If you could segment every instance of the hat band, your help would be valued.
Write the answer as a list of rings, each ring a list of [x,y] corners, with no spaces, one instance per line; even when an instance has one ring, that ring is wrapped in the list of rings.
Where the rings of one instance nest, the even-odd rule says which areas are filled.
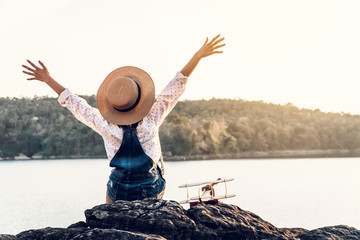
[[[119,109],[115,107],[112,107],[116,110],[120,112],[128,112],[132,110],[136,107],[140,100],[141,96],[141,89],[137,82],[135,82],[138,88],[138,96],[134,104],[130,107],[126,109]]]

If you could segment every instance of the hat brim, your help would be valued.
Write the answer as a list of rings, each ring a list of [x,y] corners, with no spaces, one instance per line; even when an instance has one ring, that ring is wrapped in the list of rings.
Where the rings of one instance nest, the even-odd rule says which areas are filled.
[[[136,67],[130,66],[125,66],[114,70],[107,76],[100,86],[98,90],[96,99],[98,108],[100,112],[104,119],[111,123],[119,125],[129,125],[141,121],[146,115],[150,110],[154,102],[155,96],[155,87],[152,79],[148,73],[141,69]],[[131,110],[127,112],[121,112],[117,110],[108,102],[106,94],[111,81],[120,77],[126,77],[130,78],[138,84],[141,90],[140,99],[137,105]]]

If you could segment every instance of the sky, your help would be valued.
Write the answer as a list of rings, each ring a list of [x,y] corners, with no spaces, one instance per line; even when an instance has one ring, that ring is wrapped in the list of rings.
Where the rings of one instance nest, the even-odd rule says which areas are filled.
[[[57,96],[46,84],[36,81],[27,81],[21,66],[28,59],[35,61],[41,60],[48,68],[52,77],[76,94],[91,95],[96,93],[101,83],[110,72],[118,67],[131,65],[142,68],[151,75],[155,83],[158,94],[202,45],[207,37],[211,38],[218,34],[225,37],[224,53],[203,58],[189,79],[186,91],[181,100],[190,99],[231,98],[282,104],[290,103],[301,108],[318,109],[327,112],[342,112],[360,115],[359,93],[360,79],[360,1],[354,0],[221,0],[108,0],[104,1],[88,0],[0,0],[0,80],[2,84],[0,91],[0,97],[12,97]]]

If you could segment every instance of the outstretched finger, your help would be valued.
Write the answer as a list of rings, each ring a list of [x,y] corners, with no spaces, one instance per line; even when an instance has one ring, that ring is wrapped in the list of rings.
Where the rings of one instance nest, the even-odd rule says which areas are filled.
[[[46,70],[47,70],[46,66],[40,61],[39,62],[39,63],[45,71]]]
[[[220,37],[220,34],[219,34],[213,38],[209,43],[209,44],[213,44],[216,40],[217,39]]]
[[[32,72],[35,72],[35,70],[25,65],[23,65],[21,66]]]
[[[29,60],[27,60],[28,63],[36,69],[38,69],[38,67],[33,63]]]
[[[214,50],[225,46],[227,44],[223,44],[216,46],[212,48]]]
[[[23,71],[22,72],[29,75],[35,76],[35,73],[31,72]]]
[[[213,54],[223,53],[223,51],[214,51]]]
[[[224,38],[219,39],[212,44],[213,46],[216,45],[224,40],[226,38],[222,37]]]
[[[205,43],[204,41],[204,45],[208,43],[208,38],[207,36]]]
[[[209,56],[215,54],[219,54],[224,52],[222,51],[214,51],[209,54],[207,55]]]
[[[37,80],[37,78],[35,77],[31,78],[26,79],[28,80]]]

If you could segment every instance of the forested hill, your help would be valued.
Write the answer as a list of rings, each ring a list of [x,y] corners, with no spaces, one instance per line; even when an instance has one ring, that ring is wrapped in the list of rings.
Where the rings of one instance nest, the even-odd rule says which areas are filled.
[[[360,116],[336,113],[326,113],[316,110],[300,109],[290,104],[286,105],[280,105],[270,104],[259,101],[252,101],[221,99],[213,99],[211,100],[185,101],[179,102],[160,128],[160,134],[163,152],[167,155],[187,156],[192,155],[224,155],[256,151],[292,150],[333,149],[355,149],[360,148]],[[42,98],[0,98],[0,158],[12,158],[22,153],[30,157],[36,154],[44,157],[89,156],[105,156],[102,138],[96,133],[75,119],[67,109],[61,107],[55,98],[40,97]],[[95,96],[83,96],[91,106],[96,106]]]

